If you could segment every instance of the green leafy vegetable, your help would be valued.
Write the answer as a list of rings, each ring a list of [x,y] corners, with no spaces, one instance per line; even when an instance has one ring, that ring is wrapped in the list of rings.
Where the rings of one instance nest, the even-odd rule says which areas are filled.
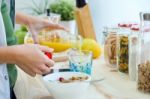
[[[52,13],[60,14],[61,16],[61,20],[64,21],[74,20],[75,16],[74,18],[74,8],[75,8],[73,4],[74,3],[68,2],[66,1],[68,0],[59,0],[55,2],[50,5],[50,9]]]

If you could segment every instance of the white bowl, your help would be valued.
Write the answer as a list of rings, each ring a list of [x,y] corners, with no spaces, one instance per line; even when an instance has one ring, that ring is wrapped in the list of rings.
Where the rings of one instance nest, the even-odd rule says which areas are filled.
[[[77,72],[57,72],[59,73],[55,73],[47,75],[44,77],[43,78],[44,83],[46,87],[52,95],[54,98],[55,99],[83,99],[84,96],[86,92],[89,85],[89,80],[90,82],[91,78],[88,74]],[[76,77],[80,76],[80,77],[84,76],[82,77],[88,76],[88,79],[83,81],[79,81],[67,83],[62,83],[57,80],[61,77],[65,78],[63,79],[68,79],[72,77],[72,76],[76,76]]]

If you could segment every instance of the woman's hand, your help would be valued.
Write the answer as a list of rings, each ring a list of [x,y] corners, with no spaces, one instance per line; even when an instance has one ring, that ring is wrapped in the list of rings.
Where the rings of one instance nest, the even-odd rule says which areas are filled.
[[[17,12],[16,15],[16,22],[20,24],[24,24],[24,25],[28,26],[29,31],[32,33],[32,38],[33,36],[34,43],[38,43],[38,33],[43,29],[47,29],[52,30],[57,29],[68,30],[66,29],[62,26],[58,24],[53,23],[45,19],[40,18],[27,15],[23,14],[24,13]]]
[[[31,33],[35,44],[38,44],[39,43],[38,38],[38,33],[43,29],[53,30],[56,29],[66,30],[64,27],[58,24],[55,24],[49,21],[48,20],[35,18],[34,20],[30,20],[30,22],[28,26],[28,28]]]
[[[17,66],[18,66],[27,73],[32,76],[35,76],[37,74],[44,74],[49,72],[51,68],[54,64],[54,61],[53,61],[47,57],[44,53],[45,52],[54,52],[52,51],[54,50],[47,47],[38,45],[30,44],[26,44],[28,45],[20,45],[12,46],[12,51],[15,51],[14,58],[15,61],[14,61]]]

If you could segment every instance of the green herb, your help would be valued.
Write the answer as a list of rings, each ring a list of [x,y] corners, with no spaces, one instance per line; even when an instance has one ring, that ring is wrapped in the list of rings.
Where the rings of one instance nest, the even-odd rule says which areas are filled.
[[[68,2],[66,1],[68,0],[58,0],[54,2],[50,5],[50,9],[52,13],[60,14],[61,16],[61,20],[64,21],[74,20],[75,16],[74,18],[74,8],[75,8],[73,4],[74,3]]]

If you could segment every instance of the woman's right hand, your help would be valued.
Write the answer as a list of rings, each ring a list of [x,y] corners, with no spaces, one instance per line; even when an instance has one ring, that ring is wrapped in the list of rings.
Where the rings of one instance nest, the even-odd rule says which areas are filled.
[[[47,57],[44,53],[45,52],[54,52],[52,51],[54,50],[47,47],[33,44],[26,44],[24,45],[20,45],[12,46],[12,51],[16,52],[15,53],[14,56],[14,63],[18,66],[24,71],[30,75],[32,76],[36,76],[36,74],[44,74],[49,72],[51,68],[54,64],[54,61],[53,61]]]

